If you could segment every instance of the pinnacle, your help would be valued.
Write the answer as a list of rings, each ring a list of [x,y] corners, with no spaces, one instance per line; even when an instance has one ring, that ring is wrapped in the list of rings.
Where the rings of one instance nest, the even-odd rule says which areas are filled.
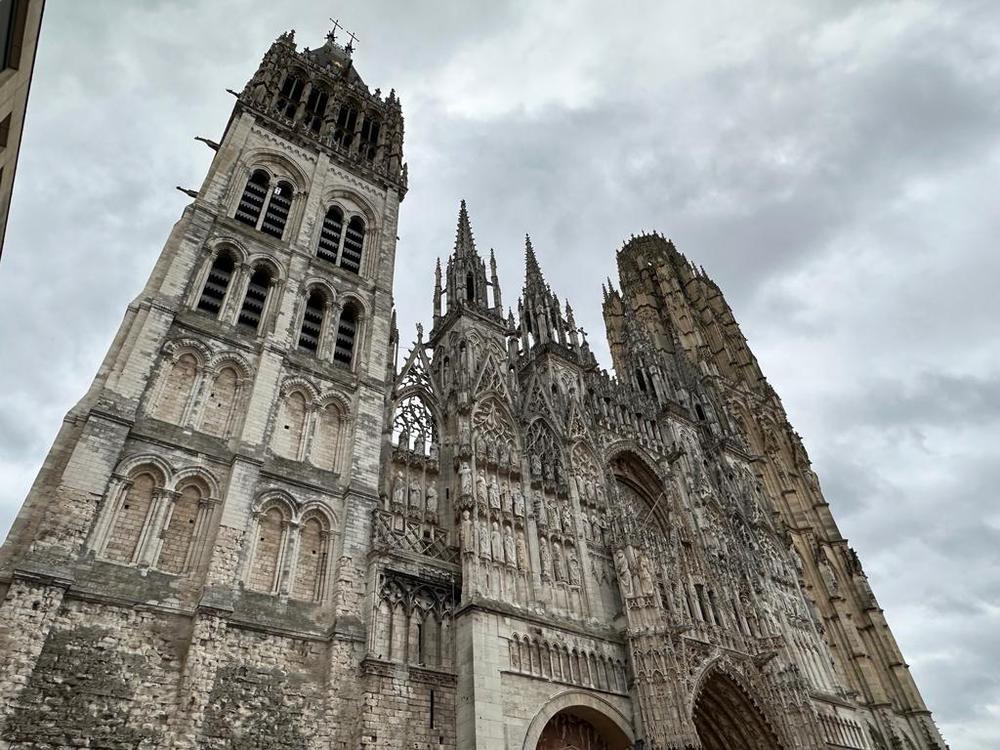
[[[525,250],[526,272],[525,282],[526,286],[530,286],[535,282],[544,286],[544,280],[531,243],[530,237],[527,233],[525,236]]]
[[[460,208],[456,233],[455,250],[455,255],[462,256],[476,253],[474,241],[465,200],[463,198],[460,203]]]

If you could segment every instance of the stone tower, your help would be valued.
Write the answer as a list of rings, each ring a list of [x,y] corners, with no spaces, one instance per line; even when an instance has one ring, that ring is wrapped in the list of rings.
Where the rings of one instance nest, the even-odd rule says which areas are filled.
[[[494,253],[480,254],[463,201],[451,255],[434,269],[433,325],[402,352],[391,301],[398,206],[406,191],[400,102],[369,90],[332,34],[320,49],[299,51],[287,33],[274,43],[237,102],[204,184],[175,227],[142,293],[131,306],[91,389],[68,416],[0,555],[0,747],[568,750],[812,749],[941,750],[946,747],[916,689],[857,558],[837,529],[806,455],[717,286],[657,233],[631,239],[618,253],[620,292],[608,281],[603,306],[615,375],[600,369],[570,308],[547,283],[529,238],[524,245],[525,278],[515,312],[504,309]]]

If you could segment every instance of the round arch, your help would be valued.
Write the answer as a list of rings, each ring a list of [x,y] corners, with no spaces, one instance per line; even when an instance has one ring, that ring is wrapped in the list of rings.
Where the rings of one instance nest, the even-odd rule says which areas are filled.
[[[556,695],[543,705],[529,723],[522,746],[523,750],[536,750],[545,728],[553,718],[560,714],[567,714],[588,722],[605,737],[611,750],[627,750],[635,744],[635,736],[630,722],[620,711],[607,701],[595,695],[579,690],[567,690]]]

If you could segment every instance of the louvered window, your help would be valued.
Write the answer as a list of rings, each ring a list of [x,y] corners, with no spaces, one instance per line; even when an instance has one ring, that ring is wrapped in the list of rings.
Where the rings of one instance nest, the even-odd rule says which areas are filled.
[[[288,119],[294,119],[304,87],[303,81],[296,74],[289,74],[285,79],[278,97],[276,107],[278,111]]]
[[[360,138],[361,142],[360,153],[367,161],[372,161],[376,158],[380,128],[380,123],[378,119],[366,117],[362,126]]]
[[[262,170],[256,170],[248,180],[237,210],[235,218],[241,222],[256,227],[264,205],[268,192],[270,181],[269,175]]]
[[[309,294],[303,318],[298,344],[299,349],[315,352],[318,350],[327,305],[325,295],[317,290]]]
[[[322,128],[323,119],[328,103],[328,93],[322,89],[314,88],[311,92],[307,100],[306,107],[305,122],[308,128],[314,133],[318,134]]]
[[[335,362],[348,366],[352,363],[357,327],[357,317],[355,309],[351,304],[342,311],[338,327],[334,356]]]
[[[217,317],[222,307],[232,275],[234,264],[232,257],[227,253],[220,253],[216,258],[210,270],[198,303],[198,309],[209,313]]]
[[[288,217],[291,206],[293,191],[292,186],[287,182],[281,181],[275,188],[268,204],[260,230],[278,239],[282,237]]]
[[[332,263],[336,261],[343,231],[343,211],[337,206],[331,206],[324,217],[317,254],[320,258]]]
[[[340,266],[344,269],[358,274],[360,268],[365,232],[365,225],[362,219],[356,216],[349,221],[346,231],[343,249],[340,260]]]
[[[349,147],[352,143],[358,115],[357,109],[351,105],[343,105],[339,111],[336,126],[334,133],[334,141],[342,147]]]
[[[259,268],[252,274],[238,319],[240,324],[256,331],[259,327],[264,311],[271,282],[271,275],[267,269]]]

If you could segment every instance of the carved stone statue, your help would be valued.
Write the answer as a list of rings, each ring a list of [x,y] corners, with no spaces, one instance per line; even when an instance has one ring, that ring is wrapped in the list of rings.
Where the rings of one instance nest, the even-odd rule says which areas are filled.
[[[528,559],[525,535],[523,531],[519,530],[517,534],[517,566],[523,570],[527,570],[528,566]]]
[[[470,496],[473,488],[472,483],[472,471],[468,462],[462,460],[459,470],[461,492],[463,496]]]
[[[423,512],[423,489],[420,483],[415,478],[410,485],[410,498],[409,496],[410,512],[419,514]]]
[[[532,454],[530,460],[531,473],[533,477],[540,478],[542,474],[542,468],[540,456],[537,454]]]
[[[426,513],[430,521],[436,522],[438,511],[438,493],[434,485],[432,483],[428,488],[426,494]]]
[[[503,540],[498,522],[494,521],[492,524],[491,537],[491,547],[493,560],[498,563],[502,563],[504,558]]]
[[[488,489],[486,479],[484,475],[481,472],[476,479],[476,490],[477,500],[484,503],[487,501]]]
[[[513,514],[518,517],[524,517],[524,498],[519,486],[515,484],[512,490],[512,496]]]
[[[571,585],[577,586],[581,584],[580,567],[580,563],[575,553],[571,550],[568,555],[568,567],[569,581]]]
[[[407,500],[407,484],[401,471],[397,470],[395,474],[393,492],[392,498],[394,510],[400,511],[405,507]]]
[[[549,548],[548,541],[544,538],[539,539],[539,551],[541,570],[541,575],[544,580],[549,580],[551,576],[552,562],[551,553]]]
[[[501,505],[503,512],[508,514],[512,513],[512,501],[510,487],[506,483],[500,487],[500,493]]]
[[[540,527],[547,527],[548,523],[548,517],[547,508],[544,499],[539,491],[536,490],[534,496],[534,503],[537,522]]]
[[[564,533],[569,534],[573,534],[573,523],[572,514],[569,503],[567,501],[562,507],[561,513],[562,523],[562,528]]]
[[[839,596],[839,583],[831,563],[821,554],[818,560],[818,566],[820,574],[830,595],[835,596]]]
[[[517,559],[515,543],[512,529],[508,524],[504,528],[504,537],[503,541],[504,547],[504,554],[507,566],[513,567],[517,567]]]
[[[499,511],[501,508],[501,504],[499,486],[496,477],[493,477],[488,488],[488,495],[489,505],[492,510]]]
[[[486,522],[481,520],[479,526],[478,534],[479,538],[479,550],[480,556],[486,559],[490,559],[491,557],[490,549],[491,545],[490,538],[490,531]]]
[[[642,596],[652,596],[654,592],[654,586],[653,577],[648,557],[644,554],[638,556],[639,570],[639,578],[641,589]]]
[[[624,597],[629,597],[633,596],[632,581],[628,559],[623,549],[620,549],[615,552],[615,567],[622,592]]]
[[[462,515],[461,530],[461,547],[466,554],[473,554],[475,551],[475,526],[469,510],[465,510]]]
[[[555,541],[552,545],[553,575],[554,579],[558,581],[564,581],[566,577],[561,545]]]

